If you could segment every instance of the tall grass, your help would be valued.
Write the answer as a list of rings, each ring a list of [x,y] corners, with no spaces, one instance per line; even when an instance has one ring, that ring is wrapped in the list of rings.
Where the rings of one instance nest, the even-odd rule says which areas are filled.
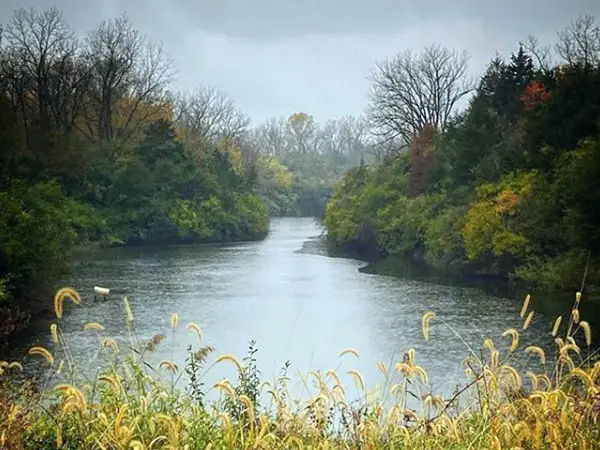
[[[286,365],[275,382],[262,381],[256,365],[254,342],[250,345],[248,356],[241,360],[229,353],[213,357],[214,347],[204,346],[202,329],[192,322],[182,330],[177,313],[171,317],[171,341],[182,331],[196,334],[199,345],[190,348],[186,361],[163,360],[153,366],[147,356],[168,338],[162,333],[143,343],[136,335],[135,317],[127,299],[123,299],[124,319],[130,341],[120,347],[99,322],[89,323],[83,328],[98,335],[98,345],[106,364],[99,374],[90,380],[77,370],[69,347],[62,335],[60,321],[66,299],[78,304],[82,301],[76,291],[66,288],[57,292],[53,302],[57,320],[50,328],[54,348],[32,347],[28,356],[42,359],[48,370],[41,378],[16,385],[10,373],[24,369],[19,362],[0,362],[0,449],[305,449],[312,448],[351,449],[401,448],[408,449],[600,449],[600,362],[595,361],[589,324],[578,317],[581,294],[577,293],[569,318],[558,318],[550,332],[555,338],[556,352],[551,361],[540,346],[521,346],[519,329],[507,329],[503,335],[510,345],[502,352],[490,338],[483,341],[481,351],[467,347],[464,383],[448,399],[427,390],[428,376],[414,349],[407,349],[403,359],[390,367],[377,362],[384,382],[370,390],[357,370],[348,371],[360,396],[352,402],[338,372],[330,370],[325,373],[313,372],[303,381],[311,395],[308,399],[294,399],[290,394]],[[203,385],[203,376],[217,364],[231,364],[239,374],[236,381],[224,379],[211,386]],[[518,370],[512,365],[522,351],[539,362],[540,371]],[[422,334],[428,340],[430,327],[448,326],[431,311],[422,316]],[[520,314],[525,330],[535,318],[527,296]],[[360,357],[354,348],[343,349],[339,357]],[[218,400],[208,403],[204,395],[213,389],[219,393]],[[184,374],[187,380],[184,390],[179,387]]]

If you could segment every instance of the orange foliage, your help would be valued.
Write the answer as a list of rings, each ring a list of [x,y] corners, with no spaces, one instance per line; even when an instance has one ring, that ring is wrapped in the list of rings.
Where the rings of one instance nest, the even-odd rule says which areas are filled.
[[[541,82],[537,81],[533,81],[528,84],[520,98],[524,105],[526,111],[530,111],[539,103],[543,103],[549,100],[551,95],[550,93]]]
[[[426,189],[429,174],[435,162],[433,141],[437,131],[435,127],[427,125],[417,134],[413,138],[411,145],[411,154],[409,184],[409,190],[411,195],[419,195],[424,193]]]
[[[495,208],[498,213],[503,213],[514,214],[517,207],[520,201],[519,195],[513,190],[509,188],[504,190],[499,193],[496,199],[496,208]]]

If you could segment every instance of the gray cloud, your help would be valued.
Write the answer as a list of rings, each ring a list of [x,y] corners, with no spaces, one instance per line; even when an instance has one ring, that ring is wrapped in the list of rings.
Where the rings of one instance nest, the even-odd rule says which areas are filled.
[[[210,84],[229,93],[255,122],[301,110],[314,115],[318,121],[347,114],[360,114],[364,109],[368,87],[366,75],[376,62],[408,48],[419,49],[431,43],[467,50],[471,56],[471,72],[478,75],[495,52],[507,56],[518,48],[518,41],[530,34],[536,35],[542,42],[553,43],[555,33],[581,14],[590,13],[600,16],[600,2],[593,0],[554,1],[532,0],[507,0],[503,2],[485,2],[473,0],[439,1],[371,0],[300,0],[296,1],[256,0],[174,0],[170,2],[155,0],[111,0],[82,2],[74,0],[4,0],[0,5],[0,17],[8,18],[13,9],[22,6],[48,7],[54,4],[62,10],[68,22],[80,32],[90,29],[100,20],[126,12],[136,27],[152,39],[161,41],[178,65],[177,88],[190,89],[203,84]]]

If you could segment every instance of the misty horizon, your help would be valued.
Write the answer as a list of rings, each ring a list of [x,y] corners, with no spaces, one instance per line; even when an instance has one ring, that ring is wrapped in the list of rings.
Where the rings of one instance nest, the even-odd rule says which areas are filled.
[[[211,86],[229,95],[256,126],[272,117],[285,117],[299,111],[312,115],[319,122],[348,115],[358,116],[363,113],[368,101],[369,73],[377,63],[408,49],[418,52],[427,45],[437,44],[470,54],[469,74],[477,79],[495,54],[506,58],[518,50],[519,42],[534,34],[543,45],[554,45],[558,31],[583,14],[598,15],[600,5],[590,0],[579,0],[568,5],[564,2],[543,3],[537,0],[526,5],[513,1],[500,5],[485,6],[471,0],[465,0],[443,7],[432,1],[413,3],[378,0],[371,3],[330,1],[322,4],[313,1],[295,2],[288,5],[268,0],[251,3],[239,0],[231,0],[211,5],[182,0],[166,5],[153,0],[149,2],[113,0],[83,5],[72,0],[7,0],[0,8],[5,21],[20,7],[42,9],[56,6],[62,13],[67,23],[81,36],[102,21],[125,13],[133,25],[152,41],[158,41],[173,60],[177,71],[173,83],[173,89],[188,91],[205,86]]]

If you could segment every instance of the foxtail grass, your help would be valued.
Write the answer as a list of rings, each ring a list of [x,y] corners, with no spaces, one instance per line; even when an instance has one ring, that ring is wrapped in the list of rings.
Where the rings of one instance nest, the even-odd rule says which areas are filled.
[[[346,371],[355,386],[344,386],[340,371],[312,372],[302,379],[309,397],[295,400],[290,393],[287,363],[280,377],[271,382],[260,378],[256,365],[254,343],[250,345],[248,357],[242,359],[227,353],[212,357],[214,347],[204,346],[202,329],[193,321],[185,327],[199,338],[197,347],[189,346],[189,356],[184,362],[162,359],[155,367],[145,358],[167,339],[165,334],[158,334],[145,343],[136,338],[134,315],[128,300],[123,299],[124,319],[131,342],[118,344],[97,321],[86,324],[83,329],[98,334],[100,353],[106,358],[105,368],[92,379],[73,376],[76,368],[60,328],[64,299],[70,298],[77,306],[82,300],[71,288],[60,290],[53,300],[58,323],[49,328],[54,348],[30,347],[27,358],[41,358],[48,369],[41,391],[34,382],[15,386],[10,375],[23,369],[19,361],[0,361],[0,448],[5,449],[297,449],[375,449],[379,448],[432,449],[600,449],[600,365],[592,348],[592,329],[579,315],[579,306],[584,299],[577,292],[566,330],[560,335],[561,316],[547,333],[555,338],[556,352],[552,358],[540,345],[521,346],[519,329],[527,329],[536,318],[528,295],[519,314],[523,325],[506,329],[502,335],[509,343],[503,352],[490,337],[483,340],[480,352],[469,346],[464,363],[465,381],[448,397],[430,391],[428,374],[414,349],[408,349],[402,360],[387,364],[375,362],[385,381],[370,389],[357,369]],[[223,379],[206,388],[202,378],[213,366],[230,363],[236,370],[238,380]],[[422,318],[422,339],[430,340],[432,327],[448,325],[429,310]],[[359,351],[348,347],[339,353],[339,358],[359,359]],[[517,368],[515,362],[522,353],[536,368]],[[170,323],[172,339],[176,337],[180,317],[173,312]],[[204,394],[214,390],[219,400],[205,405]],[[185,373],[189,381],[184,393],[177,386]],[[70,378],[57,380],[65,364],[69,367]]]

